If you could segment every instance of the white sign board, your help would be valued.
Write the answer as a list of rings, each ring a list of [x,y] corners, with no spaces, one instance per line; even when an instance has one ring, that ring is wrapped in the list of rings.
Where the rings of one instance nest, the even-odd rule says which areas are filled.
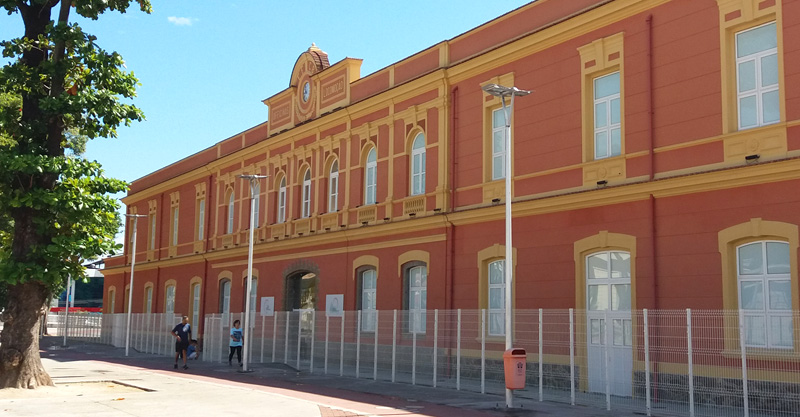
[[[326,296],[326,315],[329,317],[343,317],[343,294],[330,294]]]
[[[261,297],[260,312],[260,316],[274,316],[274,297]]]

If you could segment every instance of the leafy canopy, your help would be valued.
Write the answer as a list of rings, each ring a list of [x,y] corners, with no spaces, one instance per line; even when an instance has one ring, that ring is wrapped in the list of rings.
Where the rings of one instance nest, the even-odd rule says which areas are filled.
[[[121,224],[117,212],[119,205],[109,194],[127,190],[126,182],[105,177],[99,163],[81,158],[86,139],[117,136],[117,127],[143,120],[143,113],[129,102],[134,96],[138,82],[134,75],[124,69],[124,61],[118,53],[105,51],[96,43],[97,39],[66,19],[70,9],[91,20],[108,10],[124,12],[134,2],[143,11],[150,13],[150,2],[146,0],[72,0],[71,7],[62,7],[59,21],[35,19],[34,14],[48,16],[59,0],[0,0],[0,7],[11,15],[20,14],[25,22],[27,36],[0,41],[1,54],[12,61],[0,69],[0,287],[34,280],[42,282],[55,292],[68,276],[84,276],[81,259],[94,259],[118,248],[112,239]]]

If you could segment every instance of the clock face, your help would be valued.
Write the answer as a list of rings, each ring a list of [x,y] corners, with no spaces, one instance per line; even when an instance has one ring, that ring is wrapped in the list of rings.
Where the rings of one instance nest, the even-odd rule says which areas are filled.
[[[311,83],[307,82],[303,84],[302,98],[304,102],[308,102],[310,95],[310,84]]]

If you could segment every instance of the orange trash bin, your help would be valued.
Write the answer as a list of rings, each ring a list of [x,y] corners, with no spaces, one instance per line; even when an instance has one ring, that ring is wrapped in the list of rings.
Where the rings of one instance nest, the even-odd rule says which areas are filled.
[[[505,351],[503,356],[505,376],[506,388],[511,390],[524,389],[526,380],[526,361],[527,355],[525,349],[519,348],[513,348]]]

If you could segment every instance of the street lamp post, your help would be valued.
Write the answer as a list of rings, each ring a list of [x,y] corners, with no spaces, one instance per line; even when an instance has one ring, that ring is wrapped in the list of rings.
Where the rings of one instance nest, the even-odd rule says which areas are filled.
[[[138,219],[147,217],[146,215],[128,214],[124,214],[125,217],[134,218],[132,241],[133,241],[131,251],[132,254],[128,301],[127,324],[126,329],[125,356],[129,356],[130,335],[131,331],[132,303],[135,264],[136,252],[136,242]]]
[[[513,349],[512,314],[512,285],[513,281],[512,270],[512,249],[511,180],[512,171],[511,166],[511,111],[514,109],[514,97],[529,95],[531,91],[521,90],[516,87],[507,87],[496,84],[489,84],[482,87],[483,91],[493,96],[500,97],[505,118],[505,218],[505,260],[504,264],[505,282],[505,350]],[[510,409],[513,405],[513,391],[506,388],[506,406]],[[510,106],[506,106],[506,97],[510,97]]]
[[[243,361],[242,372],[248,372],[248,367],[250,327],[250,311],[251,307],[250,302],[252,286],[253,253],[254,243],[255,215],[256,192],[256,188],[259,184],[259,180],[267,178],[267,175],[239,175],[238,177],[249,181],[250,187],[250,198],[251,202],[250,213],[249,241],[248,256],[248,268],[246,287],[244,327],[243,333],[244,337],[243,350]]]

